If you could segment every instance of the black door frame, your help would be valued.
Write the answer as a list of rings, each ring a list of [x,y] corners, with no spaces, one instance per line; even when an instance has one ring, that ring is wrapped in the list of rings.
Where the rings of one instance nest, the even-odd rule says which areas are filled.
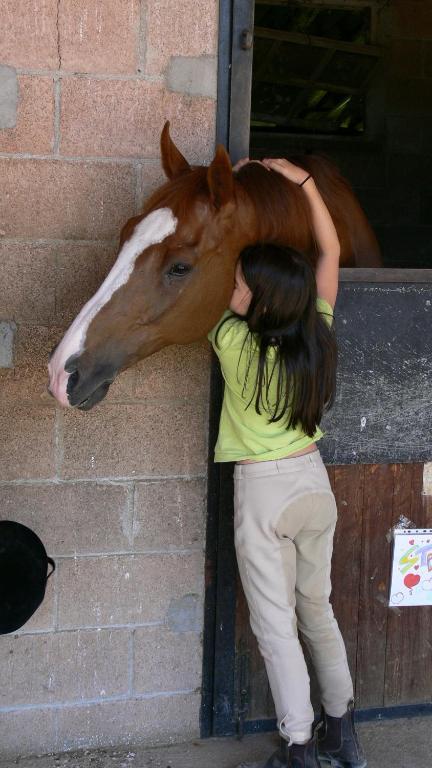
[[[232,465],[214,464],[213,455],[218,429],[223,390],[222,379],[216,357],[213,355],[210,389],[209,445],[208,470],[208,509],[206,539],[205,594],[203,656],[203,680],[201,714],[201,736],[206,737],[213,735],[229,735],[235,733],[234,690],[235,668],[235,630],[236,564],[233,537]],[[218,80],[216,127],[216,141],[227,148],[234,163],[246,151],[249,143],[250,84],[252,48],[241,48],[241,37],[244,29],[253,30],[253,0],[220,0],[219,9]],[[231,92],[238,78],[244,84],[239,98],[231,102]],[[235,125],[241,130],[231,131],[231,125]]]
[[[235,625],[236,591],[237,574],[233,530],[233,489],[231,464],[214,464],[213,453],[217,436],[223,389],[222,380],[217,359],[213,355],[210,389],[208,480],[208,509],[206,539],[205,589],[201,723],[201,737],[232,735],[238,733],[242,714],[235,708],[242,697],[235,687],[241,680],[241,670],[236,670]],[[252,47],[246,33],[253,33],[254,0],[219,0],[218,84],[216,130],[216,140],[227,148],[234,163],[247,153],[249,145],[252,66]],[[343,270],[347,281],[410,282],[432,282],[432,270],[386,270]],[[357,712],[357,719],[364,720],[432,715],[432,703],[365,709]],[[243,733],[274,730],[276,724],[273,719],[245,722]]]

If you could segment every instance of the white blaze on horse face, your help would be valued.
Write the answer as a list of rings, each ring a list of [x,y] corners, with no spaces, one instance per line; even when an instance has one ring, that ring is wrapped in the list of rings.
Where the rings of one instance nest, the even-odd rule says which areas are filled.
[[[50,390],[61,405],[65,406],[69,405],[66,389],[69,375],[64,368],[67,360],[73,355],[80,355],[84,350],[87,331],[91,322],[100,310],[111,298],[115,291],[127,282],[133,271],[137,257],[145,250],[151,246],[160,243],[167,237],[175,232],[177,225],[177,221],[170,208],[162,208],[154,211],[136,225],[131,237],[124,243],[116,261],[107,277],[96,293],[83,308],[70,327],[54,353],[48,366],[50,382]]]

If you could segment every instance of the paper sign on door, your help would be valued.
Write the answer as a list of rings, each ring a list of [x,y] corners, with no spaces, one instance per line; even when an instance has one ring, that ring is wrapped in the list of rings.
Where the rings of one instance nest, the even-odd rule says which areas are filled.
[[[391,583],[389,605],[401,607],[409,606],[432,605],[432,529],[394,529],[394,538],[393,562]]]

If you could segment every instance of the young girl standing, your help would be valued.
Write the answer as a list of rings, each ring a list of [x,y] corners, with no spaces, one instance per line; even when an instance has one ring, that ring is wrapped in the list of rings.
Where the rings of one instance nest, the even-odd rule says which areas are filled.
[[[366,762],[354,728],[353,689],[344,644],[329,601],[332,544],[337,514],[328,476],[315,443],[322,437],[319,425],[323,413],[333,401],[336,369],[336,344],[332,328],[333,310],[337,293],[340,246],[334,224],[311,176],[287,160],[268,159],[262,163],[302,187],[308,202],[319,255],[315,273],[307,259],[291,249],[264,243],[246,248],[239,258],[230,308],[208,336],[221,363],[225,390],[214,460],[236,462],[234,473],[235,545],[239,570],[250,613],[251,625],[264,660],[275,705],[282,747],[264,763],[254,764],[256,768],[320,768],[319,758],[333,768],[365,768]],[[323,709],[321,725],[314,729],[309,680],[297,628],[308,646],[320,686]]]

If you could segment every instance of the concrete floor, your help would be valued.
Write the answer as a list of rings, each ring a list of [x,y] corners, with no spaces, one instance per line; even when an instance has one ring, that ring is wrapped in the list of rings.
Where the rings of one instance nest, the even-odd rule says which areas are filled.
[[[269,755],[277,742],[275,734],[247,736],[241,742],[235,739],[216,739],[200,740],[187,744],[149,749],[141,748],[98,750],[87,750],[80,752],[4,761],[0,761],[0,768],[10,768],[19,764],[20,768],[233,768],[243,760],[259,760]],[[368,758],[368,768],[432,768],[432,717],[400,719],[361,724],[357,727]]]

